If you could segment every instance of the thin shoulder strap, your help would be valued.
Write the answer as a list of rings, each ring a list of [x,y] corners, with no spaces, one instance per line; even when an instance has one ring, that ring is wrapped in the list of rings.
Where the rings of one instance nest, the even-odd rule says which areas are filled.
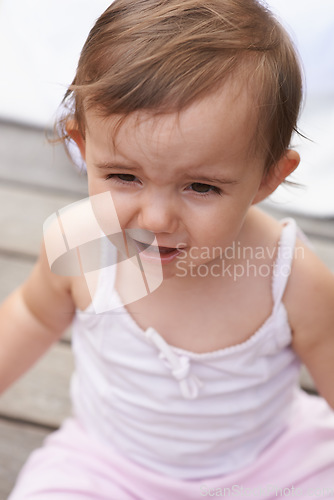
[[[98,271],[98,279],[97,288],[93,297],[92,298],[92,303],[96,313],[106,312],[114,309],[113,301],[114,299],[113,292],[116,275],[117,251],[116,247],[109,242],[108,238],[103,238],[100,259],[100,268]],[[85,276],[87,281],[89,276]]]
[[[295,250],[295,246],[297,234],[297,225],[293,218],[286,218],[281,221],[283,226],[277,252],[277,256],[273,271],[272,289],[274,304],[274,309],[278,308],[283,296],[291,272],[291,268]]]

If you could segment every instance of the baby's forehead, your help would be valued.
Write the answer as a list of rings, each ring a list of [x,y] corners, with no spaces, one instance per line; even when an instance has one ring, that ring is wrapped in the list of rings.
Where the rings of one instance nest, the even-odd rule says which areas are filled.
[[[254,102],[250,99],[245,87],[242,91],[224,86],[218,91],[197,100],[185,109],[160,112],[149,110],[139,110],[127,115],[113,115],[105,117],[101,112],[93,109],[87,110],[87,135],[92,147],[114,153],[125,151],[128,153],[131,147],[152,157],[160,158],[167,155],[176,159],[187,151],[190,164],[196,161],[196,152],[205,152],[208,162],[212,162],[220,152],[229,152],[231,159],[240,154],[243,158],[252,153],[254,142],[254,131],[256,127],[257,115],[254,109]]]
[[[126,114],[117,114],[107,115],[103,109],[89,108],[85,110],[85,116],[86,132],[91,135],[98,133],[102,130],[109,133],[112,138],[116,138],[120,134],[148,134],[153,138],[165,138],[176,132],[181,135],[185,130],[192,131],[197,128],[206,129],[214,123],[219,127],[222,121],[230,120],[234,128],[249,130],[251,125],[255,128],[259,115],[259,106],[247,85],[232,81],[225,84],[217,90],[204,95],[197,99],[187,106],[180,109],[172,105],[151,109],[138,109]]]

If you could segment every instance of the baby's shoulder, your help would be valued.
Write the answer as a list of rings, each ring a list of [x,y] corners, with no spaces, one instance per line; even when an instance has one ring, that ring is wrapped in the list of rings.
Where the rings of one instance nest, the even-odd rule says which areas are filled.
[[[284,295],[283,301],[291,318],[295,318],[295,322],[303,321],[314,316],[319,319],[320,310],[324,315],[328,308],[333,309],[334,299],[334,275],[314,252],[309,244],[302,239],[297,236],[294,248],[290,248],[292,261],[291,268]],[[278,244],[281,240],[284,224],[258,209],[256,209],[252,215],[250,228],[254,238],[257,240],[257,244],[268,245],[268,247],[275,245],[278,249]],[[257,230],[252,230],[255,226]]]
[[[285,297],[288,306],[291,310],[300,308],[306,314],[316,310],[319,312],[322,308],[321,303],[326,304],[329,297],[331,300],[331,307],[333,307],[334,299],[334,275],[322,261],[305,242],[297,237],[290,275],[287,285]]]
[[[334,275],[305,242],[297,238],[290,274],[284,296],[283,301],[287,311],[289,320],[294,338],[294,343],[302,345],[302,349],[312,350],[317,345],[324,342],[329,335],[333,336],[334,328]]]

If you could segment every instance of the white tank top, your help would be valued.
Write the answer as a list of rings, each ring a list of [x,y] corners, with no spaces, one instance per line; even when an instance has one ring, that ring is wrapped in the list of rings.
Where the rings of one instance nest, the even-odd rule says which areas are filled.
[[[139,327],[123,306],[115,289],[113,272],[110,267],[102,272],[97,297],[102,302],[106,296],[112,302],[114,309],[108,313],[96,314],[91,306],[82,312],[78,310],[73,327],[73,348],[76,364],[71,390],[75,414],[92,435],[135,462],[166,475],[183,479],[200,479],[231,473],[253,462],[263,449],[284,430],[289,421],[297,393],[300,363],[291,348],[291,332],[282,298],[287,282],[295,247],[296,225],[292,219],[286,219],[282,231],[278,255],[274,269],[272,285],[274,304],[271,315],[255,333],[243,343],[208,353],[195,353],[167,344],[155,329],[149,328],[145,331]]]

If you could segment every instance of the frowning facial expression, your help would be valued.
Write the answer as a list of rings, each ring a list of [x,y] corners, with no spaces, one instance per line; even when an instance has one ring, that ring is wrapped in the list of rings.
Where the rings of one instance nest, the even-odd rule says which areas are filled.
[[[122,229],[142,229],[154,233],[158,243],[166,277],[175,275],[179,249],[182,248],[182,257],[190,263],[210,265],[220,254],[218,250],[229,246],[240,237],[248,209],[257,197],[263,178],[264,156],[254,154],[253,140],[256,118],[246,91],[233,92],[227,83],[219,92],[203,98],[179,113],[162,114],[156,117],[151,112],[140,111],[128,116],[115,134],[116,117],[103,118],[93,111],[87,111],[85,140],[78,143],[87,164],[89,194],[93,195],[107,191],[111,193]],[[141,255],[153,263],[160,253],[151,249]],[[145,247],[145,238],[138,236],[142,251]],[[203,248],[209,249],[205,257]]]

